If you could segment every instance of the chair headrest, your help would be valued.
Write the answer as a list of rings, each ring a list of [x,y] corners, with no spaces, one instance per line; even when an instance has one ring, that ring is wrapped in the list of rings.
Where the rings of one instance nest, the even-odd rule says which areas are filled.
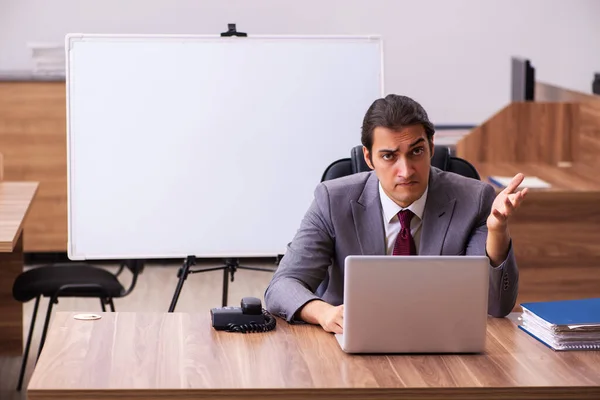
[[[367,164],[364,159],[363,150],[362,151],[363,145],[353,147],[351,150],[352,170],[353,174],[354,173],[369,171],[371,170]]]
[[[434,152],[433,156],[431,160],[431,165],[440,169],[447,172],[449,166],[450,160],[450,151],[449,147],[445,146],[434,146]]]

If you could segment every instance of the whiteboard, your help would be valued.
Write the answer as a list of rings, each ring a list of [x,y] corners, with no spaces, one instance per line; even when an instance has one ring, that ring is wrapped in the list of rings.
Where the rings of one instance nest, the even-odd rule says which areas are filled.
[[[284,254],[312,200],[314,191],[326,167],[337,159],[349,156],[351,147],[359,144],[363,116],[372,102],[383,95],[383,51],[380,37],[267,36],[241,37],[158,35],[96,35],[68,34],[66,40],[68,195],[68,255],[72,260],[101,259],[205,257],[260,257]]]

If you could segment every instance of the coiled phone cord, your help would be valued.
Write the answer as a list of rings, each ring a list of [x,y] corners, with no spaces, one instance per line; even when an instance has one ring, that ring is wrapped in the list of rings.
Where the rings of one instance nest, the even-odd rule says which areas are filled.
[[[267,332],[275,329],[276,325],[276,319],[269,313],[264,309],[262,310],[266,323],[262,324],[253,323],[238,325],[232,323],[228,324],[226,330],[227,332],[248,333]]]

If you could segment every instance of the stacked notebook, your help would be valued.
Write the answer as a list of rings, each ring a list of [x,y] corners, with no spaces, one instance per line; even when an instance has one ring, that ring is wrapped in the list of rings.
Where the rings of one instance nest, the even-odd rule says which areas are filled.
[[[526,176],[521,183],[518,188],[521,189],[527,188],[536,189],[546,189],[551,188],[551,185],[547,182],[537,177],[533,176]],[[514,177],[508,176],[489,176],[488,179],[491,183],[501,188],[505,188],[509,185],[513,178]]]
[[[595,349],[600,350],[600,298],[589,299],[543,302],[528,303],[520,304],[523,310],[521,323],[518,327],[554,350],[560,351],[565,350],[590,350]]]

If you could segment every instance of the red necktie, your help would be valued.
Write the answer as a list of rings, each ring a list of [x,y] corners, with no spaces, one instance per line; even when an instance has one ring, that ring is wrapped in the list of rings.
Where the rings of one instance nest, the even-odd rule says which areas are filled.
[[[393,250],[393,255],[416,255],[416,246],[413,238],[410,231],[410,224],[411,220],[414,215],[410,210],[406,209],[401,211],[397,214],[401,225],[401,228],[396,240]]]

